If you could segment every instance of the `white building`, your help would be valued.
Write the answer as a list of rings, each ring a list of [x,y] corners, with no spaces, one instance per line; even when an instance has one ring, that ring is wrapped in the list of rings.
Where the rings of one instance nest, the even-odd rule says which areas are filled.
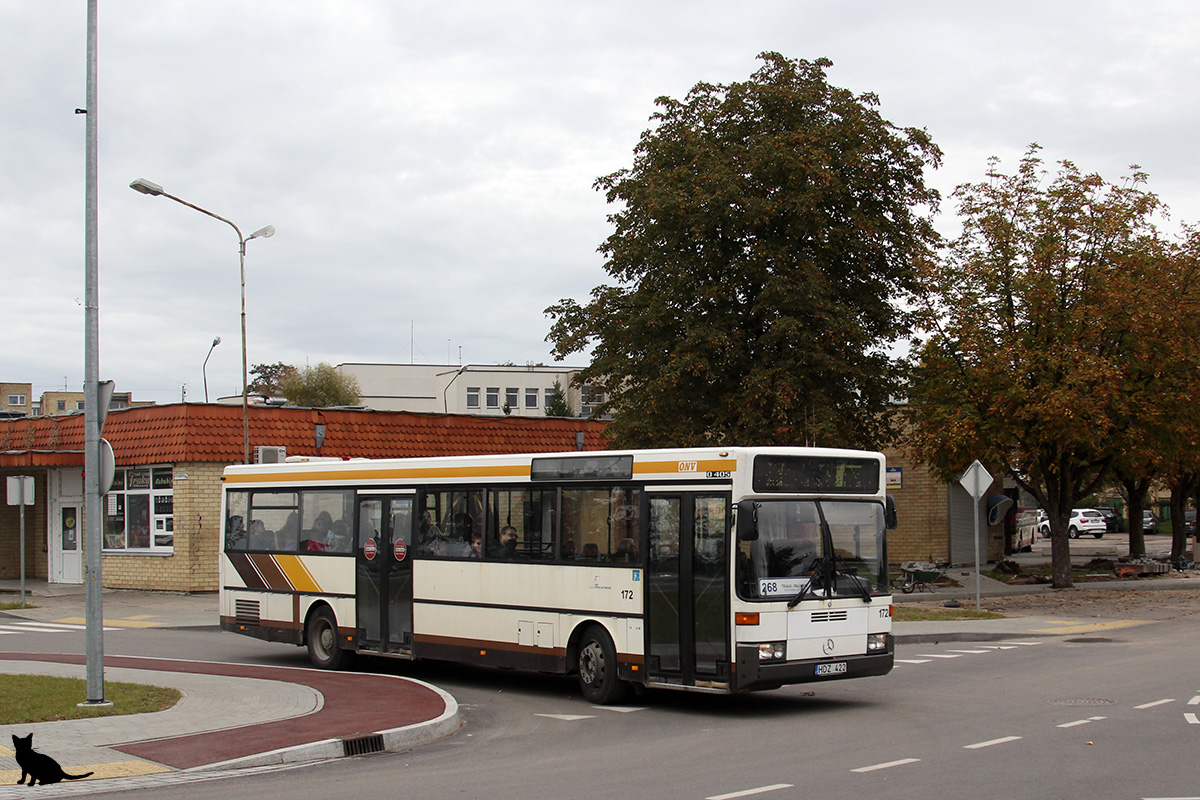
[[[339,373],[356,378],[360,389],[360,404],[374,410],[543,417],[557,382],[566,396],[568,404],[576,416],[590,416],[602,396],[593,391],[571,387],[571,379],[581,368],[559,365],[439,365],[343,363],[336,367]]]

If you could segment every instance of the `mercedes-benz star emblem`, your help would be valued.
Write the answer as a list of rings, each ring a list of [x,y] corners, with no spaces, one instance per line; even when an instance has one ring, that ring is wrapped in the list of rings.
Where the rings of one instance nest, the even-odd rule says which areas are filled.
[[[827,639],[823,645],[823,651],[826,656],[832,654],[835,648],[834,641],[831,639]]]

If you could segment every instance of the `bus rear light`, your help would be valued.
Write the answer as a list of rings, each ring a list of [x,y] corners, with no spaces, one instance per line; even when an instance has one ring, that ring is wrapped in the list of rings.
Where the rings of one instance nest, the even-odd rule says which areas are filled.
[[[889,605],[888,610],[888,616],[893,618],[894,614],[895,606],[893,605]]]
[[[736,625],[758,625],[760,622],[760,616],[758,612],[737,612],[735,615],[735,621]]]

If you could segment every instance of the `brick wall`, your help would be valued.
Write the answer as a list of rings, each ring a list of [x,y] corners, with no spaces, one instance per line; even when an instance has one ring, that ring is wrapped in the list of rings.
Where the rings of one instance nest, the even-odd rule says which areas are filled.
[[[950,555],[948,490],[945,483],[935,478],[927,467],[913,464],[896,452],[888,451],[886,455],[888,468],[901,468],[902,483],[900,487],[889,487],[888,492],[893,498],[897,507],[898,527],[889,534],[888,550],[889,561],[894,564],[912,560],[927,561],[947,561]]]

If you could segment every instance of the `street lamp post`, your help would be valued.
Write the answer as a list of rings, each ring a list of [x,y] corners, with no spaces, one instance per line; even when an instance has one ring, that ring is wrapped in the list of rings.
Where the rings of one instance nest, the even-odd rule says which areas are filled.
[[[242,394],[244,462],[250,464],[250,456],[248,426],[248,374],[246,334],[245,287],[245,263],[246,241],[257,238],[269,238],[275,234],[275,229],[271,224],[259,229],[244,238],[239,228],[231,221],[205,209],[165,192],[161,186],[147,180],[139,178],[130,183],[130,187],[136,191],[153,196],[162,196],[230,225],[238,236],[239,248],[241,292],[241,328],[243,375],[243,390]]]
[[[203,363],[202,368],[203,379],[205,395],[205,402],[208,403],[209,399],[207,386],[206,369],[207,362],[211,356],[213,349],[221,343],[221,336],[215,337]]]

